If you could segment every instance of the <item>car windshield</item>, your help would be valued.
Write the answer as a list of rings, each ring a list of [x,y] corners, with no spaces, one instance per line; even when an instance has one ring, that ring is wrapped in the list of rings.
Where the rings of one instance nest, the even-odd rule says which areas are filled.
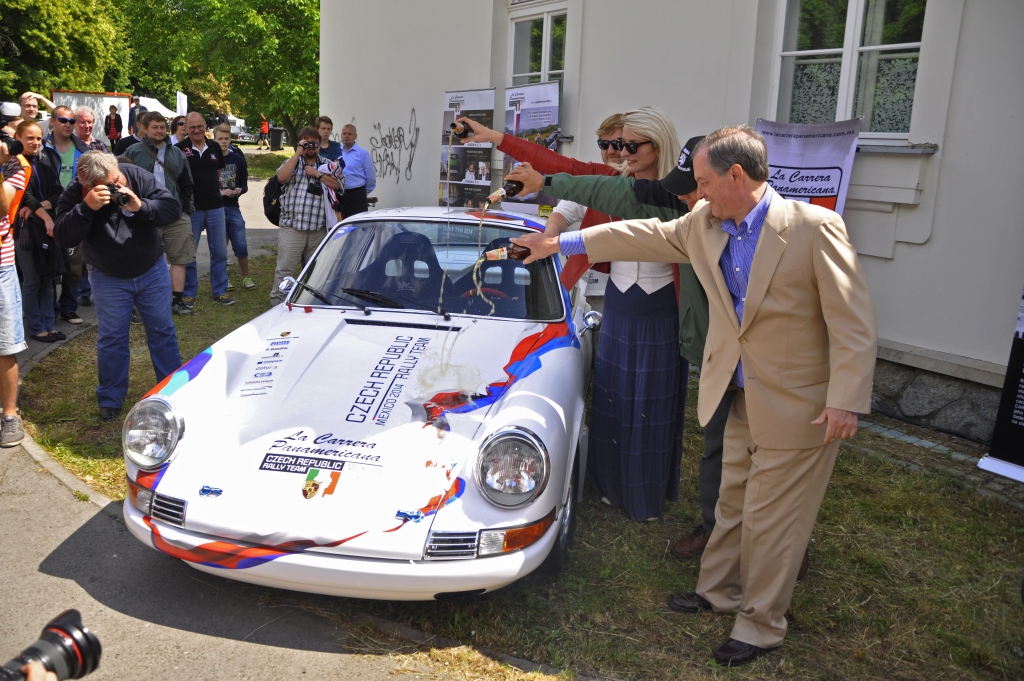
[[[549,322],[563,319],[565,314],[559,281],[551,258],[527,265],[511,260],[481,260],[482,252],[510,245],[509,239],[524,233],[516,229],[461,223],[381,220],[341,226],[329,236],[300,280],[302,285],[291,301],[301,305],[332,305],[348,307],[423,309],[447,313]]]

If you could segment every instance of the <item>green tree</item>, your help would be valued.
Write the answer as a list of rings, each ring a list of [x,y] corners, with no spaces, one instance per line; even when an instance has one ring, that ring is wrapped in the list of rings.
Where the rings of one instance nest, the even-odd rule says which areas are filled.
[[[4,35],[0,37],[0,85],[5,95],[14,98],[23,91],[34,90],[45,94],[51,89],[99,90],[127,86],[127,79],[122,69],[126,47],[120,13],[110,0],[79,0],[63,3],[50,0],[6,0],[3,12]]]

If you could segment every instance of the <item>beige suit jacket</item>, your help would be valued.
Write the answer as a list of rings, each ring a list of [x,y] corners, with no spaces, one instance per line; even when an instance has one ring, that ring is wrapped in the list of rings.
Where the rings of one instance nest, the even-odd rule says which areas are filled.
[[[799,449],[822,446],[826,426],[811,426],[826,406],[864,414],[869,412],[877,340],[876,320],[868,286],[840,215],[809,203],[774,197],[771,201],[758,242],[750,274],[742,324],[738,320],[719,262],[729,237],[703,200],[688,214],[674,221],[633,220],[594,226],[581,232],[591,262],[618,261],[690,262],[707,293],[710,305],[710,325],[701,368],[698,414],[702,426],[711,419],[742,357],[750,433],[760,448]]]

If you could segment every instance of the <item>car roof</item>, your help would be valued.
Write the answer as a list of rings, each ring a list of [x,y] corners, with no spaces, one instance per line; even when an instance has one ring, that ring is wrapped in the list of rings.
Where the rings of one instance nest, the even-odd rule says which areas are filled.
[[[479,224],[481,215],[480,209],[427,206],[423,207],[406,207],[375,210],[358,214],[344,220],[344,224],[387,219],[413,219],[433,221],[455,221],[468,224]],[[483,222],[490,226],[523,227],[537,231],[544,231],[544,222],[535,215],[526,215],[505,211],[488,210]]]

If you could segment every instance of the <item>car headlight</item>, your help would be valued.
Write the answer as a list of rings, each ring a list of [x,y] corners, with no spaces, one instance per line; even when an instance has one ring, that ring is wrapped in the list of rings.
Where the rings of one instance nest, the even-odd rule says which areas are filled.
[[[122,438],[124,454],[139,468],[149,470],[157,468],[169,459],[184,432],[184,422],[174,412],[171,406],[160,398],[150,398],[137,403],[130,411],[125,421],[122,432]]]
[[[540,495],[548,481],[550,466],[547,450],[541,440],[532,432],[522,427],[514,426],[497,431],[487,438],[481,446],[477,464],[477,479],[480,489],[488,500],[502,508],[516,508],[528,504]]]

